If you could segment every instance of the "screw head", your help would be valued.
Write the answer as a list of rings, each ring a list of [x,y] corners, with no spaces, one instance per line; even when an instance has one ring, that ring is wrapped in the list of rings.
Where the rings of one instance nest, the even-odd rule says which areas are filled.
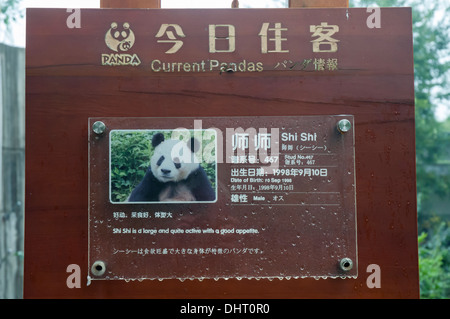
[[[350,121],[346,119],[343,119],[338,122],[337,127],[340,133],[346,133],[350,131],[352,127],[352,125]]]
[[[95,261],[92,266],[91,269],[92,274],[95,276],[102,276],[106,271],[106,266],[104,262],[102,261]]]
[[[101,121],[97,121],[93,124],[92,128],[93,132],[98,135],[100,135],[104,133],[106,129],[106,125]]]
[[[341,259],[339,263],[340,268],[344,271],[350,271],[353,267],[353,261],[349,258],[346,257],[346,258]]]

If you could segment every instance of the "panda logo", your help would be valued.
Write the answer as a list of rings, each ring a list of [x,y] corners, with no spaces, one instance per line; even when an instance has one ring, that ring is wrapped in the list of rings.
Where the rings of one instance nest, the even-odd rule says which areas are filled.
[[[152,145],[154,148],[154,153],[150,161],[150,166],[142,181],[138,184],[129,197],[128,202],[178,202],[215,201],[216,195],[209,179],[205,171],[201,166],[195,154],[199,148],[199,143],[195,138],[191,138],[189,145],[181,140],[171,139],[165,140],[163,133],[156,133],[152,139]]]
[[[125,52],[131,49],[135,42],[135,37],[134,33],[130,28],[130,24],[126,22],[123,25],[123,29],[121,30],[118,29],[118,24],[115,22],[113,22],[110,29],[106,32],[105,41],[106,45],[112,50],[116,52],[120,51]]]

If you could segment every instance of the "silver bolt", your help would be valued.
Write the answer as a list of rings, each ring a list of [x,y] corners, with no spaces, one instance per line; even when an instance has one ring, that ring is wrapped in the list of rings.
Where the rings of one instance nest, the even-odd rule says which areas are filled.
[[[100,135],[104,133],[106,129],[106,125],[102,122],[101,121],[97,121],[93,124],[92,129],[96,135]]]
[[[227,64],[226,66],[222,66],[220,69],[220,76],[223,72],[232,73],[234,72],[234,69],[230,67]]]
[[[340,133],[346,133],[350,131],[352,127],[352,125],[350,121],[346,119],[343,119],[338,122],[337,127]]]
[[[339,264],[341,269],[344,271],[350,271],[353,267],[353,261],[349,258],[344,258],[342,259],[341,259]]]
[[[95,276],[102,276],[106,271],[106,266],[104,262],[102,261],[95,261],[92,266],[91,269],[92,274]]]

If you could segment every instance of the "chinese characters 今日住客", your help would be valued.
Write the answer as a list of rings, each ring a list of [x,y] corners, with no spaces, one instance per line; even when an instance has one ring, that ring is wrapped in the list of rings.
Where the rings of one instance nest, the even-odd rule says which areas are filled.
[[[289,53],[289,49],[283,46],[288,40],[287,36],[288,28],[283,26],[281,22],[272,23],[264,22],[258,34],[260,38],[260,51],[262,54],[277,53]],[[236,26],[229,24],[210,24],[208,27],[208,41],[209,53],[228,53],[235,52],[237,48],[236,43]],[[330,25],[326,22],[322,22],[318,25],[309,25],[312,41],[312,52],[317,53],[334,52],[338,52],[338,40],[333,37],[339,30],[339,26],[335,25]],[[164,53],[169,54],[175,54],[181,49],[187,36],[179,24],[161,24],[160,28],[155,36],[158,43],[169,43],[173,45]]]

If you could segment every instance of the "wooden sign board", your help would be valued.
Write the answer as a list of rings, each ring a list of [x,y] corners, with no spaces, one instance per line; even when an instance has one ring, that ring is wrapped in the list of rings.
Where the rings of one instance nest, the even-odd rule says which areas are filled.
[[[29,9],[27,13],[26,180],[25,277],[24,297],[29,298],[225,298],[415,298],[419,297],[416,204],[414,120],[414,84],[412,49],[411,11],[407,8],[380,9],[381,24],[377,26],[367,9],[341,9],[161,10],[69,10]],[[161,131],[172,131],[181,125],[195,133],[195,122],[202,119],[220,132],[234,125],[280,128],[286,149],[277,157],[264,157],[268,165],[283,159],[276,173],[286,175],[283,181],[247,176],[257,171],[239,161],[217,165],[215,178],[211,176],[215,199],[200,203],[192,189],[186,203],[173,201],[174,195],[160,195],[158,200],[172,196],[170,203],[143,203],[133,207],[127,193],[111,200],[113,142],[111,132],[144,132],[149,138]],[[193,233],[209,229],[192,216],[201,211],[214,212],[229,223],[209,228],[219,233],[201,237]],[[69,265],[80,265],[82,286],[70,288],[67,283]],[[325,212],[346,217],[332,221],[319,213],[324,204],[339,207]],[[316,274],[302,270],[301,258],[315,261],[302,268],[320,269]],[[231,244],[218,245],[218,238],[230,234]],[[307,185],[299,179],[307,170],[312,183]],[[284,209],[269,211],[282,197]],[[156,231],[165,242],[152,239],[151,231]],[[150,242],[138,246],[145,231]],[[169,227],[171,220],[184,222],[183,226]],[[255,191],[261,186],[270,192],[265,196]],[[283,193],[273,193],[278,184],[284,186]],[[121,237],[130,243],[118,249]],[[352,142],[336,148],[348,136]],[[125,264],[139,270],[131,275]],[[318,151],[329,152],[330,157],[319,156]],[[300,219],[314,213],[315,220]],[[257,216],[268,217],[265,226]],[[235,265],[220,262],[228,257]],[[303,206],[321,204],[316,210]],[[236,246],[247,241],[254,246]],[[312,231],[320,223],[320,233]],[[283,270],[283,260],[290,265]],[[318,194],[329,188],[327,195]],[[351,265],[343,263],[349,257]]]

